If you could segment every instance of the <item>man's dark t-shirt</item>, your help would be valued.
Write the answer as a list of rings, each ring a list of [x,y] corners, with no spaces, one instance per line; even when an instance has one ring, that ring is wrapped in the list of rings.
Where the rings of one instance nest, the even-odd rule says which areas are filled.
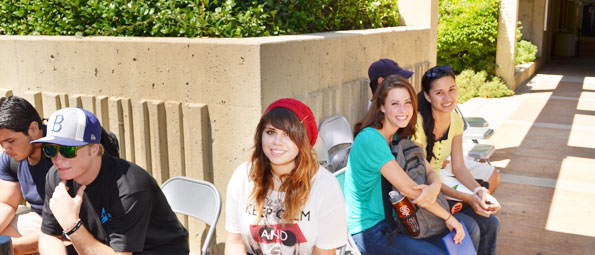
[[[94,181],[86,187],[80,213],[80,217],[85,227],[96,239],[118,251],[140,254],[189,254],[188,233],[178,220],[153,177],[140,167],[122,159],[104,155],[102,161],[100,172]],[[57,184],[61,181],[55,167],[52,167],[47,175],[46,190],[46,200],[43,210],[42,233],[55,236],[62,235],[63,230],[58,223],[49,208],[49,201]],[[77,182],[68,181],[69,191],[73,196],[80,186]]]

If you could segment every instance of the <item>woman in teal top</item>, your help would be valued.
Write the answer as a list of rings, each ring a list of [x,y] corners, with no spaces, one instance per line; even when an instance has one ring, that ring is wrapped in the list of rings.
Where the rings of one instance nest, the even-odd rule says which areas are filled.
[[[396,161],[389,148],[389,143],[396,137],[410,137],[414,134],[417,114],[417,103],[415,91],[408,81],[397,75],[390,75],[382,82],[373,97],[371,108],[363,120],[355,125],[354,129],[355,139],[349,157],[345,177],[344,193],[346,200],[348,215],[348,228],[360,250],[364,254],[447,254],[439,236],[431,238],[419,240],[403,234],[395,236],[391,239],[385,234],[386,224],[382,202],[381,179],[381,174],[405,196],[418,205],[427,209],[431,212],[445,220],[445,224],[451,230],[456,228],[455,242],[460,243],[465,234],[459,221],[435,202],[441,186],[439,178],[428,165],[428,185],[417,185],[403,170]]]

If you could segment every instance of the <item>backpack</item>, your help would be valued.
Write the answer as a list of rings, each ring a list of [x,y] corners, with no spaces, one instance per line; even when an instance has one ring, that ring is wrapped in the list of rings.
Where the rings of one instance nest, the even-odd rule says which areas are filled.
[[[418,184],[426,184],[427,180],[426,169],[423,150],[419,146],[409,139],[401,139],[397,141],[393,140],[390,144],[391,151],[397,162],[414,182]],[[424,208],[414,205],[415,209],[415,214],[417,218],[420,229],[420,235],[411,238],[421,239],[430,237],[447,232],[447,229],[444,220]],[[409,234],[398,216],[393,217],[393,208],[388,195],[391,190],[397,190],[382,176],[382,193],[385,216],[388,227],[389,234],[393,236],[397,234]],[[436,199],[437,203],[446,210],[449,211],[448,203],[443,195],[439,193]]]
[[[104,151],[108,154],[114,157],[120,157],[119,152],[119,144],[118,140],[116,136],[113,132],[106,130],[102,127],[102,130],[100,142],[104,148]],[[14,158],[10,157],[10,169],[16,176],[20,163],[21,162],[14,159]],[[42,124],[43,132],[45,136],[46,125]]]

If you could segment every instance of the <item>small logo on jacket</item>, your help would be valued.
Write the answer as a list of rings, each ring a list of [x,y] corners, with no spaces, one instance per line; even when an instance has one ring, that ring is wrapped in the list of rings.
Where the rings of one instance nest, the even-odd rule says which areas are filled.
[[[105,208],[102,208],[101,215],[101,220],[102,224],[103,224],[108,221],[111,220],[112,217],[110,213],[107,213],[105,212]]]

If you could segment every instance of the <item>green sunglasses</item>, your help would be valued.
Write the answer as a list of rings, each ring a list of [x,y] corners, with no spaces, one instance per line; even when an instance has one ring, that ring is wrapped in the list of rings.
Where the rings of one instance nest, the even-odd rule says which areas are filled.
[[[76,157],[77,153],[78,150],[83,147],[88,145],[76,146],[66,146],[51,144],[45,144],[41,147],[44,153],[47,157],[51,158],[56,156],[58,151],[59,151],[61,155],[65,158],[72,158]]]

